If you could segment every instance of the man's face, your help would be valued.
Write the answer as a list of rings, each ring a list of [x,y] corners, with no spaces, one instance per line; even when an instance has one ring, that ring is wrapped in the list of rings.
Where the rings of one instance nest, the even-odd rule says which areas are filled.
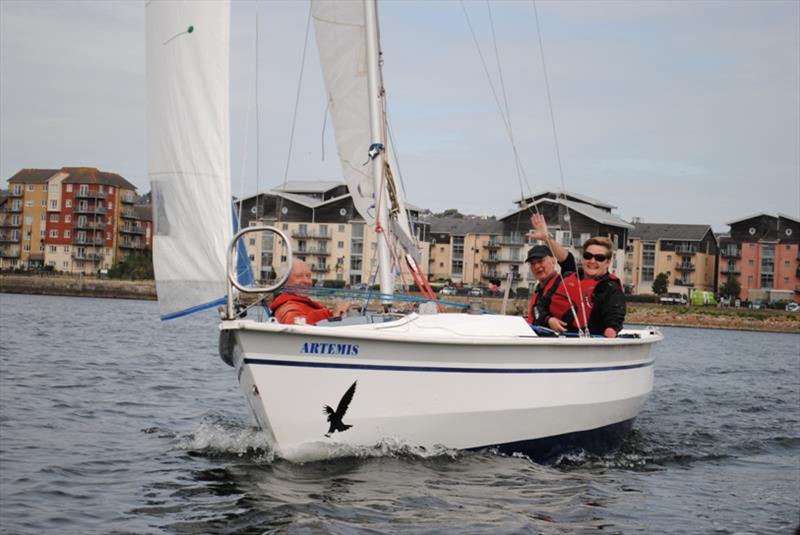
[[[530,263],[530,268],[533,275],[537,281],[541,282],[545,280],[554,273],[556,264],[555,259],[551,256],[546,256],[540,259],[532,259]]]
[[[293,267],[292,272],[287,281],[287,286],[309,287],[313,286],[313,282],[310,268],[303,262],[296,262]]]

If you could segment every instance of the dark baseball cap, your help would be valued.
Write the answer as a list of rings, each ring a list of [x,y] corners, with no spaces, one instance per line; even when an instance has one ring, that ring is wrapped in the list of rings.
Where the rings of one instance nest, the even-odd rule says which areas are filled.
[[[548,256],[554,256],[550,250],[547,246],[541,245],[536,245],[529,250],[527,255],[526,262],[531,262],[532,260],[541,259]]]

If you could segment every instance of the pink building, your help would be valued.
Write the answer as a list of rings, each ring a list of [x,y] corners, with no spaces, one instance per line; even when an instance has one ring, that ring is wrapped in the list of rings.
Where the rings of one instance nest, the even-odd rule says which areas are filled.
[[[751,300],[760,299],[800,301],[800,220],[784,215],[759,214],[729,222],[730,232],[728,236],[720,236],[720,282],[721,286],[730,277],[736,277],[741,285],[740,299]]]

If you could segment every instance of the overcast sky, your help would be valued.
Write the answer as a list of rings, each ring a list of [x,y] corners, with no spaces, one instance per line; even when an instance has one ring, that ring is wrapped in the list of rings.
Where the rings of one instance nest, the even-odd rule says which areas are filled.
[[[537,3],[566,189],[614,203],[623,219],[639,216],[648,222],[705,223],[725,231],[725,222],[764,211],[800,217],[800,2],[791,0],[669,2],[653,1],[541,2]],[[436,211],[454,207],[465,213],[504,215],[521,193],[561,187],[532,2],[521,1],[473,1],[464,3],[498,93],[501,67],[516,142],[528,181],[521,186],[504,126],[459,1],[434,2],[389,0],[379,4],[390,117],[408,201]],[[0,174],[4,182],[22,167],[92,166],[119,173],[147,193],[145,126],[144,1],[99,2],[1,0],[0,5]],[[307,1],[233,2],[232,33],[232,170],[234,194],[251,194],[283,183],[308,10]],[[341,179],[329,122],[323,135],[325,98],[312,34],[300,94],[297,129],[288,171],[289,180]],[[259,20],[259,178],[255,177],[255,17]],[[497,56],[491,38],[490,11],[497,39]]]

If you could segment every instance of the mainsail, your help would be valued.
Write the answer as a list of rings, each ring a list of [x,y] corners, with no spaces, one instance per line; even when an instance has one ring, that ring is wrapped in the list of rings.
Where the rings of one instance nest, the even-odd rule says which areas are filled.
[[[357,210],[368,224],[375,225],[375,202],[383,202],[390,206],[390,223],[392,233],[407,252],[418,258],[418,253],[411,232],[401,189],[389,184],[393,192],[391,196],[385,191],[375,195],[371,165],[366,165],[371,144],[367,68],[365,15],[364,2],[348,0],[312,0],[312,13],[321,66],[328,96],[329,109],[334,128],[342,171]],[[395,169],[391,147],[386,147],[386,158],[390,169]],[[388,183],[394,181],[390,173],[384,180]]]
[[[151,185],[155,229],[154,264],[160,309],[163,319],[217,304],[226,292],[226,251],[232,236],[229,142],[229,74],[230,6],[228,1],[181,2],[169,0],[150,0],[146,5],[146,37],[148,172]]]

